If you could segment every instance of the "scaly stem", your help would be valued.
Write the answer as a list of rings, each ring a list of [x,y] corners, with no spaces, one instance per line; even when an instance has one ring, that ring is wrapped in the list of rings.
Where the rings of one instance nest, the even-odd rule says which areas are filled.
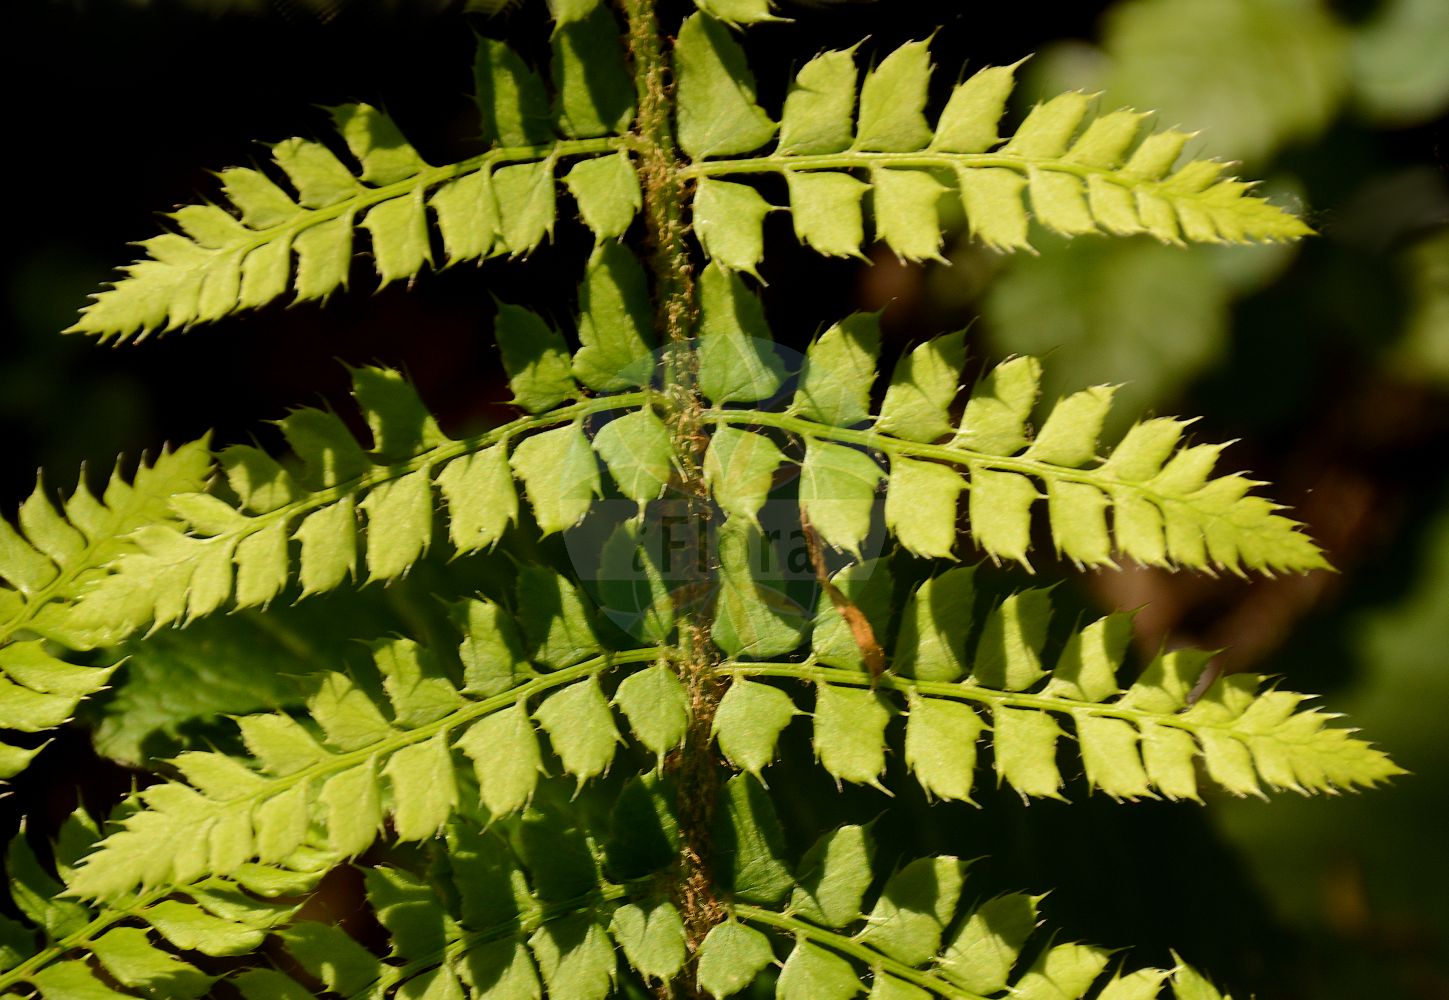
[[[692,952],[723,913],[715,894],[710,862],[710,832],[719,779],[718,765],[710,746],[711,726],[723,689],[710,639],[707,606],[709,567],[704,546],[710,510],[702,473],[701,399],[697,390],[697,361],[693,345],[694,308],[693,273],[685,241],[685,163],[681,161],[672,130],[669,67],[662,45],[654,0],[619,0],[626,17],[638,102],[638,119],[631,143],[641,177],[648,248],[657,306],[656,321],[665,345],[663,387],[679,473],[674,492],[683,511],[689,543],[665,572],[675,581],[676,617],[682,654],[678,667],[689,694],[690,722],[683,747],[667,762],[677,784],[681,851],[677,898]],[[681,983],[663,986],[663,996],[676,989],[686,996],[697,995],[687,972]]]
[[[649,262],[656,285],[657,323],[670,345],[688,342],[693,332],[693,268],[685,243],[684,205],[687,164],[680,160],[671,122],[672,98],[668,60],[662,50],[654,0],[622,0],[628,23],[628,43],[633,62],[638,108],[636,127],[630,144],[638,160],[650,254]]]

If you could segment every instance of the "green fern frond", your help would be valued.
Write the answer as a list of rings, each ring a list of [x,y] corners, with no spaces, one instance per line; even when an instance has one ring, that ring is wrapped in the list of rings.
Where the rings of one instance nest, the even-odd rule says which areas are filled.
[[[1171,970],[1110,968],[1112,952],[1094,946],[1048,940],[1038,949],[1038,896],[1011,892],[968,906],[965,875],[970,863],[951,857],[922,858],[897,869],[874,895],[873,844],[866,828],[848,825],[826,835],[805,855],[786,907],[734,902],[729,920],[715,926],[696,953],[699,986],[719,1000],[739,993],[775,960],[776,944],[789,944],[773,995],[782,1000],[848,1000],[869,989],[871,998],[980,1000],[1010,997],[1031,1000],[1075,1000],[1092,996],[1104,1000],[1145,1000],[1166,995],[1164,983],[1178,1000],[1229,1000],[1193,969],[1180,965]]]
[[[720,1000],[743,992],[786,952],[773,994],[782,1000],[847,1000],[869,989],[871,997],[966,1000],[1017,997],[1058,1000],[1095,996],[1104,1000],[1151,1000],[1169,976],[1180,1000],[1224,1000],[1206,980],[1191,969],[1108,971],[1110,951],[1083,945],[1039,942],[1038,896],[1015,892],[968,905],[965,876],[969,863],[950,857],[923,858],[906,864],[883,879],[879,876],[870,828],[848,824],[824,834],[795,864],[785,856],[783,831],[760,782],[742,774],[726,783],[716,812],[715,841],[720,848],[723,919],[713,926],[694,953],[693,971],[698,989]]]
[[[10,898],[24,921],[0,916],[0,995],[34,995],[61,1000],[72,998],[163,997],[187,1000],[206,994],[219,977],[194,965],[193,953],[216,957],[252,954],[299,910],[297,898],[310,891],[337,860],[325,852],[304,845],[275,865],[243,864],[226,877],[206,874],[187,884],[123,896],[96,907],[70,897],[76,861],[98,838],[98,830],[80,811],[68,819],[60,831],[54,875],[41,864],[22,835],[11,842],[7,858]]]
[[[643,393],[601,397],[514,421],[488,432],[459,440],[446,439],[398,373],[380,369],[355,370],[355,387],[374,429],[377,446],[369,455],[333,414],[318,410],[296,410],[280,423],[303,464],[297,477],[264,453],[248,446],[229,447],[220,457],[237,500],[231,503],[211,493],[183,494],[172,501],[178,522],[150,524],[135,534],[136,550],[117,558],[110,573],[78,601],[74,612],[81,622],[105,623],[128,630],[194,620],[228,604],[237,607],[265,606],[297,579],[302,596],[328,591],[365,572],[367,580],[386,581],[406,573],[433,541],[435,489],[447,504],[449,538],[458,552],[473,552],[493,545],[518,515],[517,477],[545,534],[565,529],[581,518],[600,491],[597,461],[581,421],[592,415],[638,407],[647,400]],[[359,557],[359,540],[365,540],[365,555]]]
[[[213,470],[206,439],[162,450],[153,463],[142,460],[129,483],[117,468],[98,499],[82,479],[58,512],[42,483],[20,507],[17,527],[0,518],[0,631],[0,645],[14,641],[18,634],[35,633],[73,649],[88,649],[115,641],[115,635],[78,630],[70,612],[71,605],[103,576],[105,566],[132,547],[127,536],[136,529],[171,519],[170,502],[175,496],[203,489]]]
[[[544,763],[537,732],[545,732],[563,771],[581,783],[608,770],[621,737],[599,678],[616,668],[666,660],[669,650],[656,647],[607,653],[593,635],[590,610],[575,587],[551,571],[534,568],[520,576],[514,613],[480,597],[460,612],[465,631],[456,671],[410,639],[385,640],[373,650],[382,696],[345,673],[327,672],[311,678],[306,713],[317,729],[280,713],[243,716],[237,722],[254,765],[214,752],[186,752],[171,762],[184,780],[155,786],[138,793],[145,808],[126,818],[77,871],[71,888],[84,897],[109,898],[133,889],[188,882],[207,872],[225,875],[254,858],[267,864],[285,857],[316,828],[334,854],[353,857],[371,845],[387,815],[399,840],[432,838],[459,806],[461,787],[476,786],[478,798],[493,816],[507,815],[528,805]],[[658,665],[645,670],[649,696],[641,699],[625,680],[615,701],[647,747],[662,756],[682,740],[685,692],[675,674]],[[455,750],[472,762],[465,772]]]
[[[481,155],[434,167],[372,106],[334,109],[335,141],[285,140],[261,166],[224,170],[218,204],[187,205],[71,329],[107,340],[137,340],[281,300],[323,300],[348,283],[361,228],[381,286],[462,261],[529,254],[554,234],[560,183],[595,238],[570,335],[533,310],[500,301],[493,328],[518,417],[467,437],[450,437],[399,371],[368,366],[350,373],[365,435],[325,409],[299,409],[277,422],[291,454],[197,442],[93,498],[81,488],[59,511],[41,488],[0,531],[0,726],[35,734],[60,725],[155,631],[235,608],[277,624],[281,603],[337,591],[312,605],[342,631],[261,666],[302,693],[207,709],[205,699],[178,699],[167,719],[228,713],[225,734],[199,725],[101,831],[77,814],[46,865],[18,838],[5,861],[12,894],[0,917],[0,994],[31,1000],[218,994],[250,1000],[605,1000],[614,995],[773,995],[783,1000],[1132,1000],[1225,1000],[1190,968],[1124,970],[1105,949],[1036,936],[1040,895],[969,900],[965,861],[943,856],[878,867],[869,825],[834,828],[796,861],[763,778],[796,716],[807,716],[818,766],[840,786],[915,781],[927,798],[971,802],[984,745],[998,782],[1025,797],[1060,798],[1076,776],[1113,799],[1202,800],[1207,783],[1236,796],[1357,791],[1404,773],[1382,752],[1299,695],[1245,675],[1203,679],[1210,653],[1165,651],[1125,682],[1131,615],[1054,626],[1048,589],[980,597],[975,567],[957,565],[917,583],[929,560],[958,561],[964,523],[981,555],[1027,568],[1039,500],[1057,553],[1086,568],[1136,563],[1234,574],[1308,571],[1327,565],[1315,543],[1244,475],[1214,473],[1223,446],[1186,442],[1188,420],[1149,418],[1103,445],[1113,388],[1078,391],[1040,412],[1041,364],[1011,357],[963,394],[964,332],[916,345],[878,387],[879,316],[850,315],[812,342],[798,372],[776,349],[761,303],[745,281],[765,259],[763,175],[780,179],[800,242],[825,255],[863,257],[872,239],[905,260],[941,259],[943,199],[958,200],[972,234],[998,250],[1028,249],[1032,218],[1060,235],[1149,234],[1165,244],[1295,240],[1309,227],[1187,149],[1193,137],[1072,92],[1037,105],[1011,136],[999,133],[1016,66],[988,68],[957,84],[935,110],[929,42],[906,43],[862,74],[855,49],[823,53],[801,68],[778,116],[762,108],[735,28],[776,18],[771,0],[694,0],[699,12],[661,27],[656,0],[554,0],[549,84],[504,42],[479,38],[474,69]],[[300,896],[364,854],[366,895],[385,953]],[[413,600],[435,571],[450,587],[478,572],[484,592],[457,605]],[[623,244],[640,213],[650,271]],[[0,745],[0,779],[36,752]],[[65,663],[55,646],[97,651],[95,668]],[[710,262],[696,269],[686,244],[691,231]]]
[[[82,623],[74,604],[105,575],[105,566],[134,547],[126,537],[138,527],[172,520],[168,505],[173,497],[203,488],[212,468],[205,440],[162,451],[153,464],[143,460],[129,483],[116,469],[99,499],[93,495],[83,480],[57,510],[42,483],[20,507],[17,527],[0,518],[0,686],[0,728],[30,733],[47,732],[70,718],[80,700],[103,689],[113,669],[85,667],[64,662],[40,636],[69,649],[84,650],[116,641],[119,634],[110,622]],[[13,777],[25,768],[39,749],[0,744],[0,779]]]
[[[639,184],[619,136],[633,117],[633,88],[615,38],[620,30],[605,7],[554,35],[554,108],[542,83],[511,49],[489,38],[478,41],[477,94],[488,152],[444,167],[427,164],[386,114],[365,104],[332,108],[333,124],[355,163],[347,164],[322,143],[295,138],[272,145],[270,171],[238,166],[221,172],[223,204],[187,205],[169,216],[177,230],[140,242],[146,258],[123,269],[125,276],[99,295],[69,330],[119,341],[210,322],[291,294],[298,300],[324,299],[348,283],[357,229],[366,229],[380,284],[413,277],[435,261],[435,230],[444,265],[502,255],[526,255],[552,234],[556,216],[556,170],[561,159],[581,158],[563,179],[600,241],[622,235],[640,202]]]
[[[1188,649],[1163,652],[1125,690],[1118,682],[1131,634],[1131,615],[1113,614],[1073,633],[1051,669],[1043,660],[1052,608],[1047,590],[1027,590],[988,606],[978,626],[972,568],[956,568],[923,583],[892,617],[890,568],[878,560],[849,567],[835,577],[835,584],[871,622],[878,640],[893,649],[889,671],[876,679],[865,672],[861,651],[835,605],[822,595],[810,635],[811,654],[804,663],[732,662],[720,668],[736,678],[715,716],[714,733],[722,753],[739,769],[757,775],[773,760],[778,736],[796,715],[810,714],[819,763],[838,780],[879,786],[885,770],[889,726],[904,716],[904,759],[918,782],[931,796],[970,802],[979,745],[989,731],[997,778],[1026,796],[1060,797],[1063,781],[1058,765],[1058,743],[1069,720],[1088,784],[1114,798],[1200,799],[1196,764],[1201,761],[1211,782],[1236,795],[1263,795],[1262,787],[1308,793],[1371,787],[1403,771],[1376,747],[1331,724],[1338,716],[1301,706],[1308,696],[1263,686],[1264,678],[1246,675],[1220,677],[1195,701],[1189,695],[1212,654]],[[805,714],[786,691],[751,678],[791,679],[814,685],[814,709]]]
[[[753,518],[785,453],[755,428],[777,428],[804,443],[799,499],[827,544],[856,553],[867,531],[879,481],[886,481],[885,521],[904,546],[921,556],[953,558],[959,496],[967,491],[970,533],[977,546],[994,559],[1028,563],[1033,507],[1044,498],[1057,552],[1084,566],[1112,565],[1116,555],[1147,565],[1274,573],[1327,567],[1320,550],[1276,504],[1249,491],[1261,484],[1240,474],[1212,476],[1223,445],[1181,443],[1190,422],[1170,417],[1137,422],[1113,449],[1098,442],[1112,401],[1112,387],[1094,387],[1059,400],[1035,434],[1029,424],[1038,400],[1042,366],[1035,358],[1019,357],[1001,364],[970,392],[959,418],[953,418],[965,359],[964,335],[952,333],[921,344],[899,361],[876,411],[869,406],[880,337],[877,317],[857,314],[832,327],[809,347],[792,402],[786,413],[718,406],[702,416],[715,430],[704,464],[717,500],[727,513]],[[761,320],[743,325],[748,349],[764,356],[769,335]],[[710,269],[702,281],[728,280],[736,287],[732,301],[754,301],[738,277]],[[708,396],[714,369],[702,351],[700,383]],[[716,404],[768,395],[715,395]],[[702,297],[702,314],[711,316],[710,298]],[[889,468],[882,469],[875,455],[885,455]]]
[[[1252,185],[1221,176],[1227,165],[1198,159],[1174,169],[1190,136],[1173,130],[1139,139],[1145,116],[1124,110],[1087,120],[1090,100],[1070,93],[1039,106],[999,149],[998,122],[1012,87],[1012,67],[985,69],[957,87],[933,128],[924,116],[931,66],[925,42],[911,43],[888,55],[859,85],[853,50],[824,53],[803,67],[778,125],[757,105],[744,55],[723,24],[769,18],[766,0],[709,0],[722,21],[701,13],[684,22],[676,49],[679,144],[693,162],[683,174],[696,180],[693,226],[706,253],[730,268],[753,272],[763,255],[761,224],[771,206],[751,187],[719,177],[773,172],[785,177],[799,238],[824,254],[859,255],[865,239],[861,200],[872,191],[876,236],[905,259],[938,258],[942,236],[937,204],[953,180],[974,235],[1003,250],[1029,246],[1026,192],[1035,218],[1060,233],[1149,233],[1166,242],[1236,242],[1293,239],[1310,232],[1301,221],[1249,193]],[[642,204],[640,181],[622,134],[633,118],[633,90],[616,44],[617,24],[603,5],[562,4],[553,43],[553,101],[534,72],[503,43],[480,38],[476,79],[488,153],[442,167],[428,165],[385,114],[364,104],[333,109],[335,125],[357,166],[348,166],[322,143],[293,138],[272,147],[272,173],[242,166],[221,172],[226,205],[186,205],[171,216],[178,230],[140,243],[147,255],[89,306],[71,330],[119,340],[192,326],[293,293],[298,300],[323,299],[348,282],[356,228],[366,229],[381,284],[414,276],[435,261],[432,212],[445,263],[529,252],[551,234],[557,215],[555,169],[562,158],[579,158],[563,181],[599,241],[622,236]],[[774,153],[747,157],[778,135]]]
[[[280,935],[299,966],[321,981],[331,997],[379,996],[396,987],[402,997],[549,997],[564,1000],[606,1000],[622,972],[616,951],[645,979],[668,981],[683,968],[687,957],[684,926],[676,908],[661,896],[655,875],[673,861],[670,851],[643,856],[627,837],[597,838],[563,808],[547,808],[480,828],[479,822],[464,817],[449,823],[427,878],[396,867],[378,867],[367,871],[368,898],[391,943],[386,958],[378,959],[336,926],[309,922],[295,924]],[[636,781],[613,807],[613,826],[647,840],[651,833],[667,839],[666,830],[637,811],[658,798],[657,792]],[[238,976],[236,983],[246,997],[284,995],[281,973],[251,971]]]
[[[1147,116],[1127,109],[1093,116],[1090,96],[1069,92],[1035,107],[1013,136],[998,135],[999,122],[1012,89],[1015,66],[985,68],[958,85],[933,125],[926,115],[931,64],[927,41],[909,43],[888,54],[859,81],[854,49],[824,52],[801,68],[777,123],[758,105],[742,49],[720,24],[700,13],[684,24],[675,52],[680,146],[694,162],[685,172],[697,180],[693,209],[695,230],[705,254],[731,268],[753,273],[763,256],[760,225],[772,206],[751,186],[719,178],[771,174],[785,178],[797,237],[827,256],[859,256],[866,241],[862,200],[871,193],[875,237],[906,260],[941,259],[940,201],[950,193],[961,200],[973,236],[1000,250],[1028,249],[1029,217],[1062,235],[1147,233],[1167,243],[1293,240],[1312,232],[1301,220],[1250,193],[1253,185],[1223,175],[1229,164],[1192,158],[1177,166],[1192,135],[1172,130],[1143,136]],[[773,152],[756,154],[774,138]]]

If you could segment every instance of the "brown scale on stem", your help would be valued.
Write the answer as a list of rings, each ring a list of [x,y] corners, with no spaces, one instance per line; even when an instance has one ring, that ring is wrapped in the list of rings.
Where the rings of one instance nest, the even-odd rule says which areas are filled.
[[[714,889],[710,855],[710,834],[721,769],[711,746],[711,728],[724,686],[715,669],[717,661],[706,615],[710,570],[702,548],[711,510],[701,469],[706,438],[702,432],[693,336],[695,319],[693,270],[685,240],[687,231],[684,213],[687,190],[672,132],[670,76],[653,0],[618,0],[627,20],[628,42],[635,77],[638,114],[631,145],[642,188],[648,264],[653,276],[656,299],[656,323],[665,347],[663,370],[666,422],[671,431],[679,473],[673,488],[684,506],[691,550],[682,553],[685,570],[674,591],[681,653],[679,669],[689,697],[690,720],[683,746],[666,760],[666,768],[675,779],[681,848],[675,901],[682,915],[691,954],[724,913]],[[659,997],[697,997],[691,967],[675,982],[660,985]]]

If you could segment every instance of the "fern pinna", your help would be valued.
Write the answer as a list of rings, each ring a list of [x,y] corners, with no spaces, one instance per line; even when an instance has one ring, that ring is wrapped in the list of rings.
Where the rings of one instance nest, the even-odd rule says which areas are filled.
[[[1031,219],[1063,235],[1148,233],[1168,243],[1298,239],[1308,228],[1209,161],[1183,157],[1188,136],[1069,93],[1036,106],[1007,137],[1000,126],[1016,67],[988,67],[965,79],[928,115],[929,45],[903,45],[863,71],[857,49],[824,52],[803,64],[777,118],[759,105],[738,30],[773,16],[763,0],[700,0],[701,11],[662,31],[650,0],[557,2],[548,81],[500,40],[480,38],[475,72],[485,152],[446,167],[427,164],[377,108],[332,108],[336,139],[277,142],[269,165],[223,171],[220,201],[183,207],[72,329],[115,341],[188,327],[283,297],[323,300],[345,286],[364,242],[382,284],[462,261],[528,254],[553,232],[563,190],[595,240],[567,332],[523,304],[497,303],[495,336],[518,416],[475,434],[451,437],[399,372],[372,366],[350,371],[363,436],[330,409],[298,408],[277,421],[289,453],[200,441],[163,452],[95,497],[82,485],[58,507],[41,487],[0,530],[2,723],[20,734],[0,754],[5,777],[24,771],[51,731],[115,679],[120,656],[207,616],[398,585],[433,554],[486,568],[478,585],[407,634],[367,634],[366,655],[310,664],[294,707],[241,714],[168,760],[99,827],[82,811],[66,822],[46,863],[23,835],[8,856],[15,916],[0,917],[0,990],[50,998],[133,996],[595,998],[652,988],[658,995],[911,998],[1220,997],[1192,968],[1139,969],[1098,948],[1038,934],[1040,895],[981,896],[957,857],[880,862],[869,826],[829,828],[804,852],[788,847],[767,784],[787,729],[808,730],[818,765],[837,781],[882,789],[912,781],[931,799],[971,802],[983,769],[1023,796],[1062,798],[1071,774],[1114,800],[1368,788],[1400,772],[1385,755],[1297,695],[1243,674],[1201,683],[1211,653],[1164,649],[1139,670],[1129,667],[1130,612],[1071,622],[1046,589],[1002,589],[995,568],[1047,562],[1034,540],[1080,567],[1144,565],[1233,574],[1303,572],[1327,565],[1314,542],[1243,474],[1216,472],[1223,446],[1190,440],[1188,421],[1157,416],[1103,442],[1113,388],[1095,387],[1042,406],[1040,361],[1013,357],[965,386],[966,336],[952,332],[910,348],[884,376],[877,314],[837,315],[796,361],[778,348],[748,277],[769,272],[762,219],[787,206],[800,242],[825,255],[858,255],[874,240],[908,261],[940,257],[943,199],[956,199],[972,235],[1001,251],[1028,247]],[[389,943],[381,956],[304,902],[330,870],[362,864],[367,900]],[[788,205],[772,206],[752,176],[781,175]]]

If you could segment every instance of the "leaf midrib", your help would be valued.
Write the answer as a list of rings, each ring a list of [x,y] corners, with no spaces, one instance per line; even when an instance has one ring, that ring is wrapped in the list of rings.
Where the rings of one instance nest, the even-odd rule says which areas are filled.
[[[1268,735],[1246,731],[1233,725],[1237,718],[1221,723],[1190,718],[1185,712],[1164,713],[1107,702],[1096,702],[1030,693],[1002,691],[965,682],[924,681],[886,673],[877,679],[863,672],[823,666],[810,661],[801,663],[754,661],[725,663],[720,666],[720,672],[740,676],[771,677],[854,687],[881,687],[906,695],[917,693],[930,697],[981,703],[993,708],[1004,707],[1043,711],[1063,715],[1085,712],[1101,717],[1118,718],[1138,724],[1157,724],[1193,733],[1208,730],[1217,731],[1240,739]],[[1311,747],[1313,740],[1300,740],[1291,745]],[[1119,696],[1128,693],[1128,689],[1117,692]]]
[[[295,239],[296,235],[309,228],[406,195],[420,189],[426,189],[504,163],[533,161],[565,156],[604,154],[624,147],[623,137],[612,136],[597,139],[563,140],[537,146],[503,147],[454,163],[436,167],[428,166],[405,179],[376,187],[368,186],[354,175],[359,193],[328,205],[314,208],[299,205],[298,215],[267,228],[254,228],[235,221],[255,237],[210,247],[187,235],[188,242],[213,255],[235,254],[244,257],[260,247],[275,242],[280,238]],[[204,271],[210,263],[202,263],[195,266]]]
[[[1090,485],[1104,491],[1129,490],[1149,498],[1160,507],[1178,505],[1188,508],[1198,517],[1237,524],[1229,515],[1202,508],[1190,501],[1208,484],[1182,496],[1165,494],[1150,487],[1151,480],[1131,481],[1104,474],[1101,466],[1088,469],[1075,469],[1016,456],[999,456],[962,447],[909,441],[872,430],[852,430],[788,415],[757,410],[733,410],[711,409],[703,413],[703,420],[717,424],[752,424],[785,430],[807,438],[829,439],[894,454],[934,459],[956,465],[978,465],[1031,476],[1043,481],[1062,480]],[[968,477],[964,486],[969,490],[972,485]]]
[[[682,169],[681,175],[691,178],[715,177],[721,175],[772,172],[842,170],[864,169],[877,166],[916,169],[954,170],[958,169],[1006,168],[1025,175],[1033,168],[1071,174],[1083,179],[1099,177],[1127,190],[1147,189],[1170,198],[1194,197],[1204,194],[1226,177],[1216,177],[1206,186],[1195,190],[1173,187],[1173,176],[1157,179],[1129,174],[1124,167],[1106,167],[1080,163],[1057,157],[1030,157],[999,153],[957,153],[927,149],[905,152],[847,151],[829,154],[768,154],[761,156],[697,161]]]
[[[462,455],[477,452],[518,435],[571,422],[597,413],[643,406],[650,402],[654,394],[647,390],[588,399],[544,414],[524,416],[486,432],[446,442],[403,461],[374,467],[363,474],[311,493],[304,498],[263,513],[243,514],[234,529],[213,535],[186,535],[196,541],[234,546],[246,537],[261,531],[278,521],[289,521],[302,515],[333,504],[349,496],[359,495],[386,483],[445,463]],[[189,556],[173,561],[179,563],[193,561]]]
[[[364,764],[371,758],[388,756],[408,746],[424,742],[444,732],[463,726],[491,713],[510,707],[540,693],[622,665],[650,662],[675,654],[671,647],[658,646],[625,651],[605,653],[569,667],[541,675],[502,694],[469,704],[438,719],[413,729],[396,731],[378,741],[354,750],[329,752],[329,757],[287,775],[257,774],[262,782],[246,793],[222,800],[204,798],[211,808],[200,821],[208,822],[216,817],[279,795],[298,785]]]
[[[119,921],[138,915],[160,900],[185,887],[181,886],[164,886],[135,896],[122,905],[110,904],[86,925],[37,952],[24,962],[0,975],[0,991],[17,983],[30,981],[29,977],[69,951],[93,943],[100,933]],[[215,876],[209,873],[200,882]]]
[[[959,987],[942,979],[928,971],[922,970],[895,959],[850,937],[815,925],[800,919],[750,904],[734,903],[731,908],[737,916],[745,921],[788,932],[794,936],[849,956],[877,973],[884,972],[951,1000],[989,1000],[986,996]]]

